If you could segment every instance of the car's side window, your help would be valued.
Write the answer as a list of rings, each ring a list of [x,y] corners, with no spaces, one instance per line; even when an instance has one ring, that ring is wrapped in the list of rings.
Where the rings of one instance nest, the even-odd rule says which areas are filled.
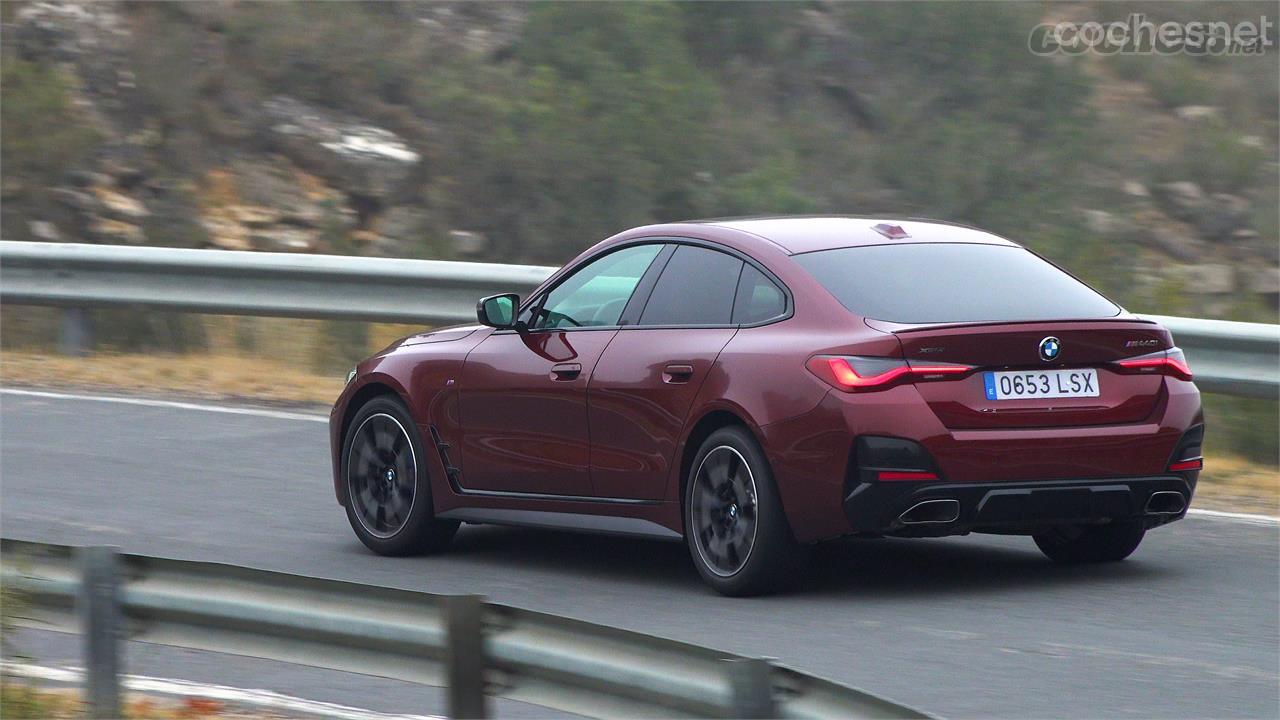
[[[679,245],[659,277],[640,317],[639,326],[726,325],[731,323],[736,289],[744,262],[726,253],[691,245]]]
[[[776,318],[784,314],[787,306],[786,297],[781,289],[771,280],[753,266],[745,265],[738,286],[733,314],[733,323],[751,325]]]
[[[646,244],[627,248],[610,253],[587,264],[553,289],[539,305],[534,304],[536,315],[528,324],[536,329],[586,327],[608,327],[617,325],[629,299],[643,275],[662,248],[663,244]]]

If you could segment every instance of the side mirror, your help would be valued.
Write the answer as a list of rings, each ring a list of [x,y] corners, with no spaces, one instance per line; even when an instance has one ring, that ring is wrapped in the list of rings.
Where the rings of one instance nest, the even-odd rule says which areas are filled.
[[[519,295],[512,293],[506,293],[483,298],[477,304],[476,310],[478,321],[484,325],[501,329],[511,329],[517,327],[516,315],[519,305]]]

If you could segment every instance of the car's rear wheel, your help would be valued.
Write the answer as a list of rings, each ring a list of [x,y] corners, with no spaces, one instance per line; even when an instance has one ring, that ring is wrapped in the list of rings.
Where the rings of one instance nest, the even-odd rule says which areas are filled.
[[[736,596],[759,594],[780,589],[796,579],[802,566],[803,552],[795,541],[782,509],[772,474],[763,452],[750,434],[741,427],[727,427],[716,431],[704,441],[691,466],[684,503],[686,538],[693,561],[703,579],[720,593]]]
[[[1135,551],[1145,535],[1145,530],[1139,522],[1118,522],[1105,525],[1055,527],[1047,532],[1034,536],[1035,543],[1045,555],[1057,562],[1069,564],[1111,562],[1123,560]]]
[[[342,464],[347,494],[346,510],[349,521],[356,534],[367,547],[382,555],[406,555],[438,551],[446,547],[457,530],[458,523],[434,519],[426,461],[427,457],[411,417],[401,402],[387,395],[373,399],[359,409],[349,426],[345,440]]]

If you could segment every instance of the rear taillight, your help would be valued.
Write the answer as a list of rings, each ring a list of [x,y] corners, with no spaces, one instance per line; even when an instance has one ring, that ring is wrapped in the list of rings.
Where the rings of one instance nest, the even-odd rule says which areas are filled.
[[[1203,467],[1203,458],[1196,458],[1175,462],[1169,465],[1169,471],[1178,472],[1184,471],[1201,470]]]
[[[1190,381],[1193,376],[1182,349],[1176,348],[1170,349],[1117,361],[1113,364],[1122,372],[1133,374],[1160,374]]]
[[[827,383],[845,392],[861,392],[882,390],[904,382],[928,381],[963,377],[973,370],[972,366],[946,363],[911,363],[904,359],[858,356],[840,356],[820,355],[810,358],[807,364],[809,370]]]

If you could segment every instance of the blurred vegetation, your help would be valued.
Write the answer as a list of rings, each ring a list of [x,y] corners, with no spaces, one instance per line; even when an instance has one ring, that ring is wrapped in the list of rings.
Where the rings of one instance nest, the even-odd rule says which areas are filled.
[[[624,227],[686,218],[769,213],[848,213],[928,216],[979,225],[1044,253],[1133,310],[1275,322],[1275,293],[1196,294],[1187,278],[1162,274],[1167,259],[1124,223],[1160,201],[1119,193],[1124,181],[1137,181],[1157,195],[1157,184],[1190,180],[1209,193],[1242,195],[1258,247],[1280,243],[1280,206],[1275,141],[1280,129],[1276,57],[1100,56],[1043,59],[1027,52],[1028,30],[1056,13],[1112,21],[1140,11],[1158,20],[1239,19],[1273,13],[1274,4],[1241,2],[947,3],[708,2],[475,4],[274,2],[244,1],[230,4],[126,3],[119,7],[133,38],[125,54],[136,89],[125,125],[128,150],[148,157],[145,173],[173,187],[163,202],[193,209],[201,175],[247,155],[275,159],[254,117],[265,98],[286,94],[333,113],[390,129],[424,159],[407,183],[379,203],[421,208],[430,225],[405,254],[450,258],[449,228],[465,229],[489,238],[480,260],[554,264]],[[1,60],[5,237],[22,237],[53,203],[33,188],[55,184],[89,157],[118,150],[77,106],[83,82],[66,62],[27,59],[6,35]],[[94,312],[100,346],[115,350],[279,352],[248,320],[227,336],[169,314]],[[301,364],[318,371],[341,372],[372,343],[362,324],[327,323]],[[1247,403],[1215,408],[1241,450],[1276,461],[1274,410]],[[5,346],[46,347],[56,342],[56,316],[4,309]],[[149,243],[178,244],[201,233],[199,223],[162,223],[158,212],[144,227]],[[1179,262],[1244,264],[1227,233],[1200,243],[1204,255]],[[338,224],[320,231],[325,252],[369,252]],[[1087,224],[1085,210],[1105,211],[1123,229],[1108,233]],[[1202,121],[1179,120],[1175,109],[1210,105],[1218,111]],[[4,6],[6,32],[23,3]],[[1194,233],[1194,220],[1179,218],[1172,228]]]
[[[225,154],[259,149],[244,110],[272,95],[285,94],[390,128],[425,155],[424,168],[398,199],[429,210],[439,228],[466,228],[489,237],[488,256],[505,261],[560,262],[619,229],[650,222],[751,213],[842,212],[916,214],[975,224],[1031,245],[1127,303],[1133,299],[1132,239],[1103,237],[1082,227],[1081,207],[1126,210],[1114,189],[1123,172],[1154,181],[1191,180],[1211,191],[1240,192],[1275,174],[1264,153],[1240,141],[1244,133],[1272,137],[1278,125],[1274,58],[1120,56],[1098,60],[1115,76],[1140,82],[1166,108],[1208,104],[1226,107],[1223,122],[1157,139],[1170,147],[1164,162],[1149,162],[1123,116],[1099,119],[1094,104],[1101,76],[1081,62],[1058,62],[1028,54],[1025,37],[1047,8],[1031,3],[539,3],[516,7],[523,17],[512,40],[490,51],[471,49],[466,33],[499,32],[492,20],[464,24],[465,4],[449,10],[460,30],[449,36],[423,31],[428,3],[239,3],[199,13],[180,3],[126,4],[141,114],[167,173],[188,174],[217,165]],[[5,177],[56,176],[92,145],[94,136],[69,107],[70,80],[55,66],[31,63],[7,51],[4,58]],[[1090,5],[1105,20],[1138,11],[1164,17],[1245,16],[1264,6],[1246,3],[1117,3]],[[1274,232],[1275,205],[1262,195],[1258,223]]]
[[[0,82],[4,95],[0,108],[0,154],[3,158],[5,175],[35,183],[56,181],[87,154],[99,139],[97,134],[72,105],[69,90],[75,81],[63,70],[50,65],[30,62],[15,57],[6,59],[0,66]]]
[[[1206,451],[1213,453],[1224,452],[1259,462],[1275,464],[1280,456],[1280,404],[1273,400],[1241,398],[1207,394],[1203,397],[1206,420]]]
[[[1261,171],[1265,159],[1255,148],[1240,142],[1241,133],[1221,121],[1205,121],[1186,140],[1177,156],[1156,170],[1155,179],[1169,182],[1191,177],[1207,191],[1232,193],[1257,187],[1263,180]]]

